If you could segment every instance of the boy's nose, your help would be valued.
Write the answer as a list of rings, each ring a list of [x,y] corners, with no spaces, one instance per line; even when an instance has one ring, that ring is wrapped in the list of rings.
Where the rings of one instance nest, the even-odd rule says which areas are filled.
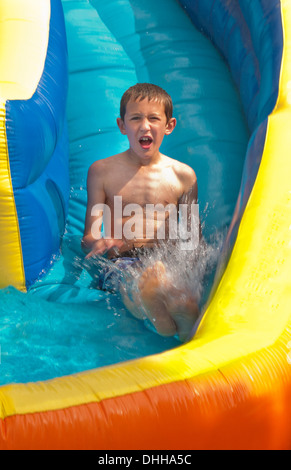
[[[146,118],[144,118],[141,123],[141,129],[144,130],[149,130],[150,128],[150,124],[148,119]]]

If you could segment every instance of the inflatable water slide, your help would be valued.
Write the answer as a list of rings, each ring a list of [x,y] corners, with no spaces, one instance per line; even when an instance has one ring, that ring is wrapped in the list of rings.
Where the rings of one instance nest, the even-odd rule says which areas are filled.
[[[291,0],[146,0],[77,0],[2,0],[0,4],[0,120],[0,241],[1,325],[0,449],[289,449],[291,444],[291,369],[289,353],[291,345],[291,180],[289,171],[291,142]],[[153,352],[148,349],[131,359],[64,373],[56,368],[55,375],[44,379],[40,376],[19,378],[20,369],[26,371],[26,364],[21,365],[19,354],[15,362],[16,377],[4,372],[18,335],[10,334],[10,345],[4,346],[3,334],[32,324],[28,314],[23,322],[26,306],[41,305],[32,320],[36,330],[42,320],[65,311],[78,328],[78,309],[92,330],[93,320],[104,328],[99,337],[106,335],[110,314],[108,303],[113,295],[92,288],[92,276],[82,265],[80,247],[86,207],[86,175],[92,161],[126,149],[126,142],[116,127],[120,99],[125,89],[138,82],[153,82],[165,88],[172,96],[178,125],[173,134],[165,140],[164,152],[194,167],[198,179],[199,200],[206,240],[218,232],[225,235],[211,291],[203,308],[203,316],[192,339],[184,344],[175,341],[164,344],[164,350]],[[29,356],[40,362],[42,356],[25,338]],[[139,324],[139,339],[159,336]],[[68,328],[61,324],[60,342],[65,340]],[[113,338],[107,349],[113,349]],[[47,341],[44,334],[39,342]]]

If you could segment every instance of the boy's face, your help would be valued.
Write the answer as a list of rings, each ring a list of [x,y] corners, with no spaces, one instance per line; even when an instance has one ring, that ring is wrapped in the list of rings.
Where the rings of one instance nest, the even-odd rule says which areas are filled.
[[[129,101],[127,105],[124,120],[120,118],[117,119],[117,123],[122,134],[127,135],[130,145],[130,149],[142,162],[150,160],[159,155],[159,150],[165,135],[169,135],[174,129],[176,124],[175,118],[170,119],[168,122],[165,114],[164,105],[156,101],[148,101],[148,98],[141,101]]]

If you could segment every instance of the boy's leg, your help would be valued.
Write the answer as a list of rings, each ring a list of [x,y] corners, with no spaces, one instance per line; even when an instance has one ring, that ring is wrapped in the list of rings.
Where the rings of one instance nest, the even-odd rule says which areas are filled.
[[[196,301],[192,294],[186,291],[175,288],[167,278],[166,271],[164,264],[159,261],[152,267],[145,270],[140,279],[139,286],[142,300],[147,310],[149,320],[153,323],[158,333],[164,336],[172,336],[177,333],[180,339],[184,341],[188,338],[195,323],[199,315],[199,309]]]
[[[177,328],[173,320],[168,313],[165,300],[161,292],[155,293],[155,286],[160,287],[160,282],[156,283],[157,277],[154,275],[150,275],[151,270],[153,269],[154,273],[158,275],[158,268],[154,267],[154,268],[146,269],[141,276],[141,280],[139,282],[139,291],[130,291],[130,297],[128,291],[129,287],[124,285],[121,282],[119,289],[124,305],[134,317],[144,320],[148,317],[159,333],[165,336],[172,336],[177,333]],[[141,285],[144,285],[143,290],[144,297],[147,297],[147,302],[144,303],[140,293]],[[152,299],[152,294],[156,293]]]

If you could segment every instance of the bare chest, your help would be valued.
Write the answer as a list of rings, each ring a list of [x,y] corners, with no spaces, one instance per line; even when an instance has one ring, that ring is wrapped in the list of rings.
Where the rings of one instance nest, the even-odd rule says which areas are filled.
[[[120,175],[115,184],[113,183],[106,189],[107,201],[108,205],[113,206],[114,202],[114,197],[118,196],[121,202],[123,207],[130,204],[137,204],[144,208],[146,204],[161,204],[166,205],[170,203],[173,204],[177,204],[182,193],[182,189],[180,184],[173,172],[166,169],[165,171],[151,172],[140,171],[135,173]]]

